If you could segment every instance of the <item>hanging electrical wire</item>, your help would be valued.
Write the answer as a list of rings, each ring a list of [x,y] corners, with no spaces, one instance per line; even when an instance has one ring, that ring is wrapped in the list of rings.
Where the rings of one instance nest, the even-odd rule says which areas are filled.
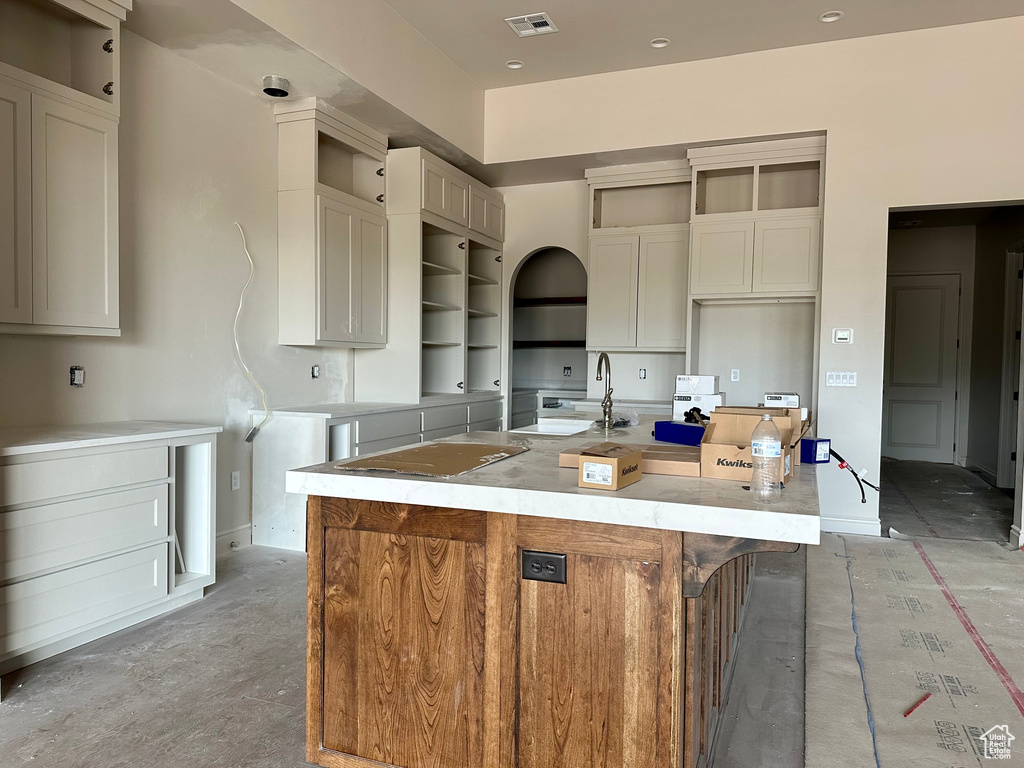
[[[254,262],[248,249],[244,232],[236,220],[235,224],[240,234],[243,250],[250,264],[250,271],[249,276],[241,291],[233,325],[233,340],[238,359],[248,377],[260,392],[264,414],[263,418],[258,425],[254,426],[245,437],[245,441],[251,443],[269,417],[269,412],[265,392],[253,375],[250,369],[243,359],[239,344],[238,331],[238,323],[243,306],[246,292],[254,276],[255,268]]]
[[[839,463],[838,465],[840,469],[847,469],[853,476],[857,482],[860,490],[861,498],[861,503],[866,503],[866,496],[864,486],[866,485],[879,493],[879,487],[860,477],[856,471],[852,467],[838,452],[830,449],[829,454],[836,458]]]

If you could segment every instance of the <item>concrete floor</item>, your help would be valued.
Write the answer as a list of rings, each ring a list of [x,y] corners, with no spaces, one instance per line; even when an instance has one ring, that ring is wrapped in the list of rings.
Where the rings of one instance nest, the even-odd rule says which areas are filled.
[[[0,703],[0,767],[117,768],[124,765],[151,768],[286,768],[304,766],[305,699],[305,555],[298,553],[251,546],[218,559],[218,581],[204,600],[3,677],[4,699]]]
[[[881,483],[880,516],[883,533],[894,527],[901,534],[919,537],[964,539],[985,541],[1008,542],[1013,518],[1013,498],[988,484],[977,475],[958,466],[917,461],[905,461],[883,458],[881,466]]]
[[[0,710],[0,768],[28,765],[68,768],[175,767],[299,768],[304,763],[305,557],[299,553],[255,547],[230,552],[218,560],[218,582],[203,601],[6,676]],[[879,638],[862,649],[863,668],[856,657],[857,636],[851,625],[851,596],[861,588],[860,579],[846,569],[851,541],[869,562],[873,549],[913,552],[913,542],[825,535],[821,546],[792,555],[760,555],[737,658],[734,686],[721,718],[713,768],[805,765],[817,768],[877,765],[864,709],[865,687],[870,681],[878,707],[884,710],[888,679],[879,673],[890,654],[880,651],[890,622],[875,611],[863,611],[859,626],[862,637]],[[938,541],[945,536],[1005,541],[1007,498],[959,468],[907,467],[908,462],[887,462],[883,470],[882,523],[919,538],[1003,659],[1016,685],[1024,684],[1024,603],[1024,555],[987,543]],[[965,665],[977,665],[980,655],[973,642],[957,637],[953,647]],[[901,689],[892,706],[901,706],[910,693]],[[921,749],[935,745],[935,734],[925,734]],[[930,605],[943,607],[941,594],[930,595]],[[921,578],[919,588],[935,589]],[[870,591],[862,599],[869,608]]]

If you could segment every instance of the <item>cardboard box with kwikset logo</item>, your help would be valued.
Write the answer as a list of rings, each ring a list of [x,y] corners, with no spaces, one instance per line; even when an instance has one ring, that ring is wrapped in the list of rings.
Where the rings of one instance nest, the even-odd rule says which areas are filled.
[[[701,444],[701,477],[725,479],[751,482],[753,469],[750,444],[752,434],[760,421],[760,414],[733,413],[716,410],[712,415]],[[791,443],[792,423],[788,415],[773,416],[773,421],[779,430],[782,444],[782,455],[780,459],[780,477],[784,481],[791,476],[793,467]]]
[[[580,453],[578,481],[579,487],[609,490],[618,490],[639,481],[642,476],[641,466],[643,458],[642,451],[634,447],[607,442],[586,449]]]

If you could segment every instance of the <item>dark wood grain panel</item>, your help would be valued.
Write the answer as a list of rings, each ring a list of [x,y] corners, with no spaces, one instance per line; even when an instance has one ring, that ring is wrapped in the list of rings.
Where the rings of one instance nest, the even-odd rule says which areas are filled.
[[[321,521],[321,497],[312,496],[307,499],[307,643],[306,668],[306,762],[317,762],[322,740],[322,721],[324,705],[323,692],[323,625],[324,567],[323,539],[324,531]]]
[[[516,516],[495,513],[488,516],[487,561],[486,565],[487,617],[485,632],[486,657],[485,662],[485,721],[484,766],[488,768],[516,768],[517,678],[519,603],[518,549],[516,544],[518,520]]]
[[[657,765],[659,751],[658,718],[661,565],[656,562],[630,561],[583,555],[568,555],[566,585],[523,580],[520,585],[519,712],[519,768],[612,768]]]
[[[324,673],[323,748],[390,765],[435,767],[483,765],[484,644],[486,575],[485,550],[483,545],[445,539],[330,528],[325,532]]]
[[[796,552],[800,545],[795,543],[752,539],[737,537],[726,537],[708,534],[687,533],[685,537],[684,556],[684,596],[689,597],[698,597],[711,576],[724,564],[742,555],[760,552]]]
[[[487,523],[487,513],[479,511],[352,499],[322,498],[322,519],[325,526],[417,536],[436,537],[454,540],[483,543],[486,539]]]
[[[664,531],[608,524],[590,523],[519,515],[517,532],[519,544],[522,548],[571,554],[588,555],[637,560],[660,561]],[[680,532],[672,535],[682,538]]]
[[[658,709],[658,727],[659,739],[664,746],[659,755],[660,768],[679,768],[683,741],[684,707],[686,700],[684,693],[686,640],[685,626],[685,603],[682,593],[682,554],[683,536],[677,532],[662,531],[662,544],[660,589]]]

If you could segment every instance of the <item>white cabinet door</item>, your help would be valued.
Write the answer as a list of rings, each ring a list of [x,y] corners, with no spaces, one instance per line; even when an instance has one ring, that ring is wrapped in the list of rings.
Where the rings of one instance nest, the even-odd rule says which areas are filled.
[[[117,124],[111,120],[32,94],[33,323],[39,324],[117,329],[119,321],[118,285]]]
[[[502,202],[493,198],[490,194],[471,183],[469,190],[469,228],[499,241],[503,241],[504,225],[504,206]]]
[[[751,289],[754,229],[754,222],[722,222],[718,223],[695,223],[691,224],[692,240],[690,285],[690,295],[750,293]]]
[[[754,292],[812,292],[818,289],[820,222],[820,216],[812,216],[760,221],[756,223],[754,237],[753,277],[752,286]]]
[[[384,218],[370,214],[327,197],[318,196],[318,224],[320,328],[319,340],[334,342],[384,343],[386,339],[386,230]]]
[[[639,246],[639,269],[636,338],[636,347],[642,349],[661,349],[684,350],[686,341],[687,304],[687,284],[689,269],[689,231],[685,232],[641,235]]]
[[[469,224],[469,185],[463,180],[452,175],[444,168],[424,158],[422,164],[422,208],[426,210],[465,226]]]
[[[32,288],[31,189],[30,165],[31,161],[31,100],[29,92],[0,81],[0,322],[32,323],[31,292]]]
[[[590,238],[588,291],[587,348],[597,350],[612,347],[632,347],[636,346],[637,296],[637,286],[639,263],[639,238],[634,235],[619,236],[594,236]]]

